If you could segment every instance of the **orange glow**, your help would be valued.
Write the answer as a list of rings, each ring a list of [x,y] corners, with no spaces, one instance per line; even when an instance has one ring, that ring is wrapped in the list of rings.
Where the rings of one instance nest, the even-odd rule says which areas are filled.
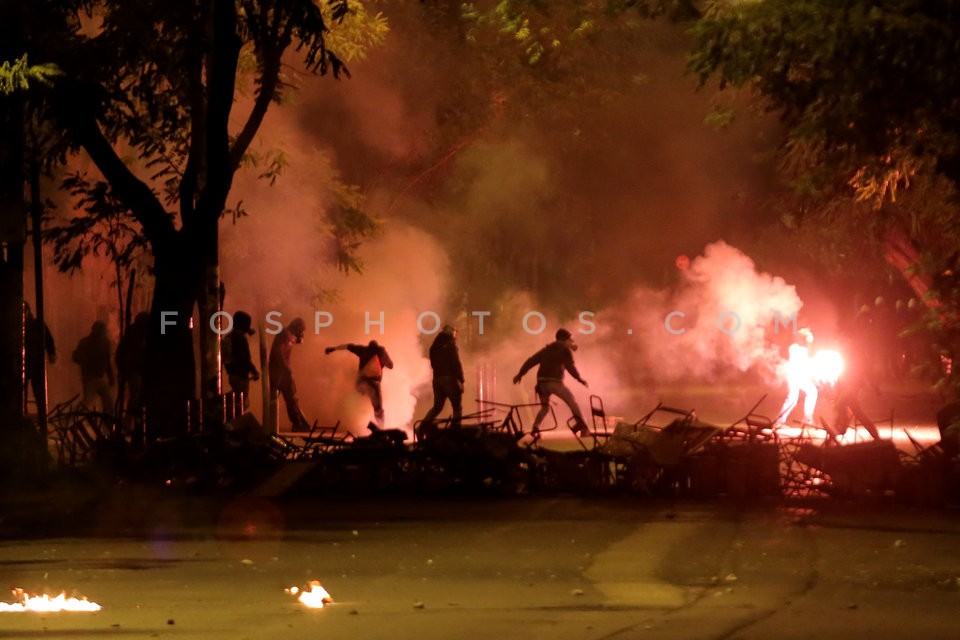
[[[810,362],[810,367],[813,378],[817,383],[824,384],[835,384],[844,370],[844,361],[842,356],[839,352],[832,350],[820,350],[813,355]]]
[[[67,598],[64,592],[53,598],[46,594],[33,596],[21,589],[16,587],[13,591],[14,598],[18,601],[12,604],[0,602],[0,612],[24,612],[28,611],[41,612],[58,612],[62,611],[85,612],[99,611],[101,606],[84,598]]]
[[[326,604],[331,604],[333,600],[329,593],[324,589],[319,581],[314,580],[309,582],[306,589],[302,590],[296,586],[286,589],[287,593],[298,597],[298,601],[310,608],[322,608]]]

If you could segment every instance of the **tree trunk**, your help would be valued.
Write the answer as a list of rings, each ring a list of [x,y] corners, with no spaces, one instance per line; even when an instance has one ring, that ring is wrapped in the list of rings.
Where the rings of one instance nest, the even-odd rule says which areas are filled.
[[[24,419],[24,386],[23,279],[25,234],[24,163],[23,133],[24,127],[22,96],[17,93],[7,96],[0,96],[0,483],[4,486],[36,486],[38,477],[44,466],[46,444]]]
[[[212,225],[209,217],[203,221],[202,253],[204,257],[200,275],[201,287],[198,303],[200,322],[199,328],[201,361],[201,386],[203,406],[203,420],[206,429],[222,423],[221,400],[222,389],[220,349],[221,344],[220,335],[213,329],[227,324],[216,321],[212,326],[211,321],[221,309],[221,286],[218,259],[218,224],[219,216],[212,216]]]
[[[143,396],[147,419],[146,434],[148,443],[164,438],[186,435],[190,419],[189,406],[196,398],[196,379],[193,346],[193,330],[189,327],[196,301],[199,262],[191,259],[186,235],[182,232],[177,233],[173,242],[174,246],[154,247],[155,263],[155,285],[152,302],[150,328],[145,357],[145,370],[143,374]]]
[[[932,286],[932,279],[929,273],[923,271],[920,264],[919,251],[908,237],[899,231],[889,231],[884,239],[884,254],[888,263],[900,272],[908,284],[918,297],[928,307],[934,309],[939,307],[939,303],[936,299],[930,298],[928,294]]]
[[[16,93],[8,96],[0,96],[0,430],[5,431],[20,427],[23,421],[23,339],[22,324],[23,302],[23,250],[25,239],[25,213],[23,159],[23,105],[21,96]]]
[[[231,185],[235,167],[231,162],[231,137],[229,133],[230,115],[234,100],[237,68],[242,41],[237,33],[237,7],[233,0],[213,0],[211,4],[209,31],[210,47],[205,62],[207,87],[205,121],[203,129],[200,196],[196,204],[195,221],[197,237],[196,254],[201,260],[198,291],[202,395],[204,421],[211,426],[221,422],[221,381],[220,336],[210,322],[221,307],[221,286],[219,274],[219,222]]]

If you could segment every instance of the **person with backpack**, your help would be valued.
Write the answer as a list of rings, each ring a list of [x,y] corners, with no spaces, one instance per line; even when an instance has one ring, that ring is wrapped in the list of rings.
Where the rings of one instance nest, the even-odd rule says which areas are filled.
[[[369,397],[374,411],[374,422],[377,427],[382,429],[384,425],[385,415],[383,407],[381,386],[382,376],[384,368],[392,369],[394,365],[385,348],[376,341],[372,340],[366,345],[348,343],[326,348],[324,352],[328,355],[338,350],[347,350],[357,356],[359,360],[356,388],[358,392]]]

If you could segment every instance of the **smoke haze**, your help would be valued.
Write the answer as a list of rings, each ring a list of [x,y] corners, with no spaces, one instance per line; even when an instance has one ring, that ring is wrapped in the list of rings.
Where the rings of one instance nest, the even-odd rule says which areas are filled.
[[[702,125],[711,102],[683,72],[686,43],[680,27],[650,22],[639,41],[616,53],[622,64],[585,60],[580,82],[603,91],[582,93],[573,85],[546,97],[530,93],[529,84],[500,82],[473,48],[456,40],[454,30],[424,29],[424,3],[379,4],[392,23],[387,44],[352,66],[349,81],[305,76],[292,104],[273,107],[257,140],[259,154],[282,149],[290,161],[274,187],[254,179],[255,170],[239,175],[230,198],[252,214],[222,226],[222,276],[226,286],[225,311],[250,311],[262,335],[265,313],[279,310],[285,325],[298,314],[308,322],[307,339],[293,351],[294,370],[305,415],[326,424],[338,420],[360,433],[372,414],[367,400],[354,392],[357,359],[344,351],[325,357],[324,346],[375,339],[386,346],[397,366],[383,376],[388,427],[408,428],[431,402],[429,364],[425,356],[432,338],[417,331],[417,317],[428,310],[457,325],[467,377],[464,411],[471,412],[480,396],[505,403],[533,402],[533,371],[516,387],[510,382],[523,360],[550,341],[559,325],[571,329],[581,346],[575,357],[589,389],[570,383],[586,412],[589,393],[599,394],[620,415],[635,415],[656,399],[660,386],[758,373],[773,381],[778,356],[769,336],[776,312],[787,318],[802,307],[797,291],[782,279],[759,270],[745,252],[763,218],[773,170],[766,158],[773,123],[747,116],[722,132]],[[327,185],[335,175],[364,189],[368,210],[383,221],[383,233],[362,247],[363,274],[342,275],[331,264]],[[521,321],[528,311],[541,311],[548,321],[541,335],[525,332]],[[726,310],[739,314],[741,329],[729,335],[717,330],[718,315]],[[332,313],[334,324],[313,333],[313,313]],[[364,313],[382,313],[385,323],[365,334]],[[672,324],[687,333],[668,334],[663,321],[672,310],[686,313]],[[673,264],[678,254],[699,255],[680,273]],[[582,311],[594,312],[595,332],[579,321]],[[490,311],[481,336],[475,311]],[[259,414],[260,398],[257,388],[251,399]]]

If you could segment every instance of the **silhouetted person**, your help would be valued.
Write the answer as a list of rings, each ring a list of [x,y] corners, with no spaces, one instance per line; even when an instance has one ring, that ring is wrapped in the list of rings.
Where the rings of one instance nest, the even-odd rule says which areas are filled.
[[[137,416],[143,404],[141,394],[146,349],[149,330],[149,312],[139,312],[118,343],[115,358],[118,374],[125,382],[127,388],[126,393],[126,411],[132,416]]]
[[[291,365],[291,358],[294,345],[302,343],[306,325],[302,318],[297,317],[292,320],[289,325],[276,335],[271,346],[268,363],[271,390],[274,395],[279,392],[284,401],[288,417],[294,430],[304,430],[309,426],[299,407]]]
[[[382,373],[384,368],[393,368],[394,364],[387,353],[386,349],[375,340],[371,340],[367,345],[361,345],[349,343],[326,348],[324,352],[328,355],[338,350],[346,349],[358,357],[359,361],[358,376],[356,382],[356,388],[358,392],[369,397],[374,411],[374,422],[377,427],[383,428],[385,419],[381,389]]]
[[[252,335],[256,332],[252,327],[251,315],[239,310],[233,317],[233,329],[228,335],[223,344],[224,365],[227,372],[231,390],[236,393],[242,394],[244,411],[247,406],[250,380],[259,380],[259,373],[253,362],[247,338],[248,335]]]
[[[876,425],[860,405],[860,396],[863,389],[869,385],[879,395],[879,387],[871,372],[865,365],[863,355],[872,347],[862,339],[858,340],[848,340],[845,349],[844,369],[835,385],[836,401],[835,431],[842,435],[854,422],[855,418],[875,440],[879,440],[880,436]]]
[[[111,358],[112,346],[108,337],[105,323],[98,321],[93,323],[90,334],[80,340],[72,355],[72,360],[80,366],[83,391],[83,403],[89,408],[93,409],[93,401],[96,396],[100,398],[103,412],[112,413],[114,409],[114,400],[111,389],[115,382]]]
[[[580,375],[574,364],[573,352],[577,347],[570,332],[562,328],[555,333],[556,340],[537,352],[525,361],[517,374],[513,379],[514,384],[519,384],[522,378],[533,366],[538,365],[536,391],[541,407],[535,418],[532,431],[537,432],[544,418],[550,409],[550,396],[555,395],[566,403],[575,418],[576,424],[573,430],[586,437],[590,433],[577,402],[571,391],[564,385],[563,380],[565,371],[570,373],[572,377],[586,387],[588,383]]]
[[[456,331],[451,325],[445,325],[431,345],[429,352],[430,361],[433,372],[433,384],[434,404],[422,420],[422,425],[430,425],[442,409],[448,398],[452,408],[452,426],[459,426],[462,413],[462,398],[464,386],[464,377],[463,370],[456,341]]]
[[[777,426],[783,426],[798,403],[800,391],[804,393],[803,418],[805,423],[813,424],[815,407],[818,399],[818,390],[814,380],[809,351],[809,347],[813,341],[813,334],[809,329],[803,328],[798,331],[794,342],[789,346],[786,370],[788,392],[779,412],[776,422]]]
[[[32,314],[32,310],[29,305],[25,305],[26,318],[24,327],[25,341],[25,373],[39,410],[41,399],[46,400],[46,384],[44,362],[45,355],[52,365],[56,360],[56,352],[54,340],[48,327]]]

